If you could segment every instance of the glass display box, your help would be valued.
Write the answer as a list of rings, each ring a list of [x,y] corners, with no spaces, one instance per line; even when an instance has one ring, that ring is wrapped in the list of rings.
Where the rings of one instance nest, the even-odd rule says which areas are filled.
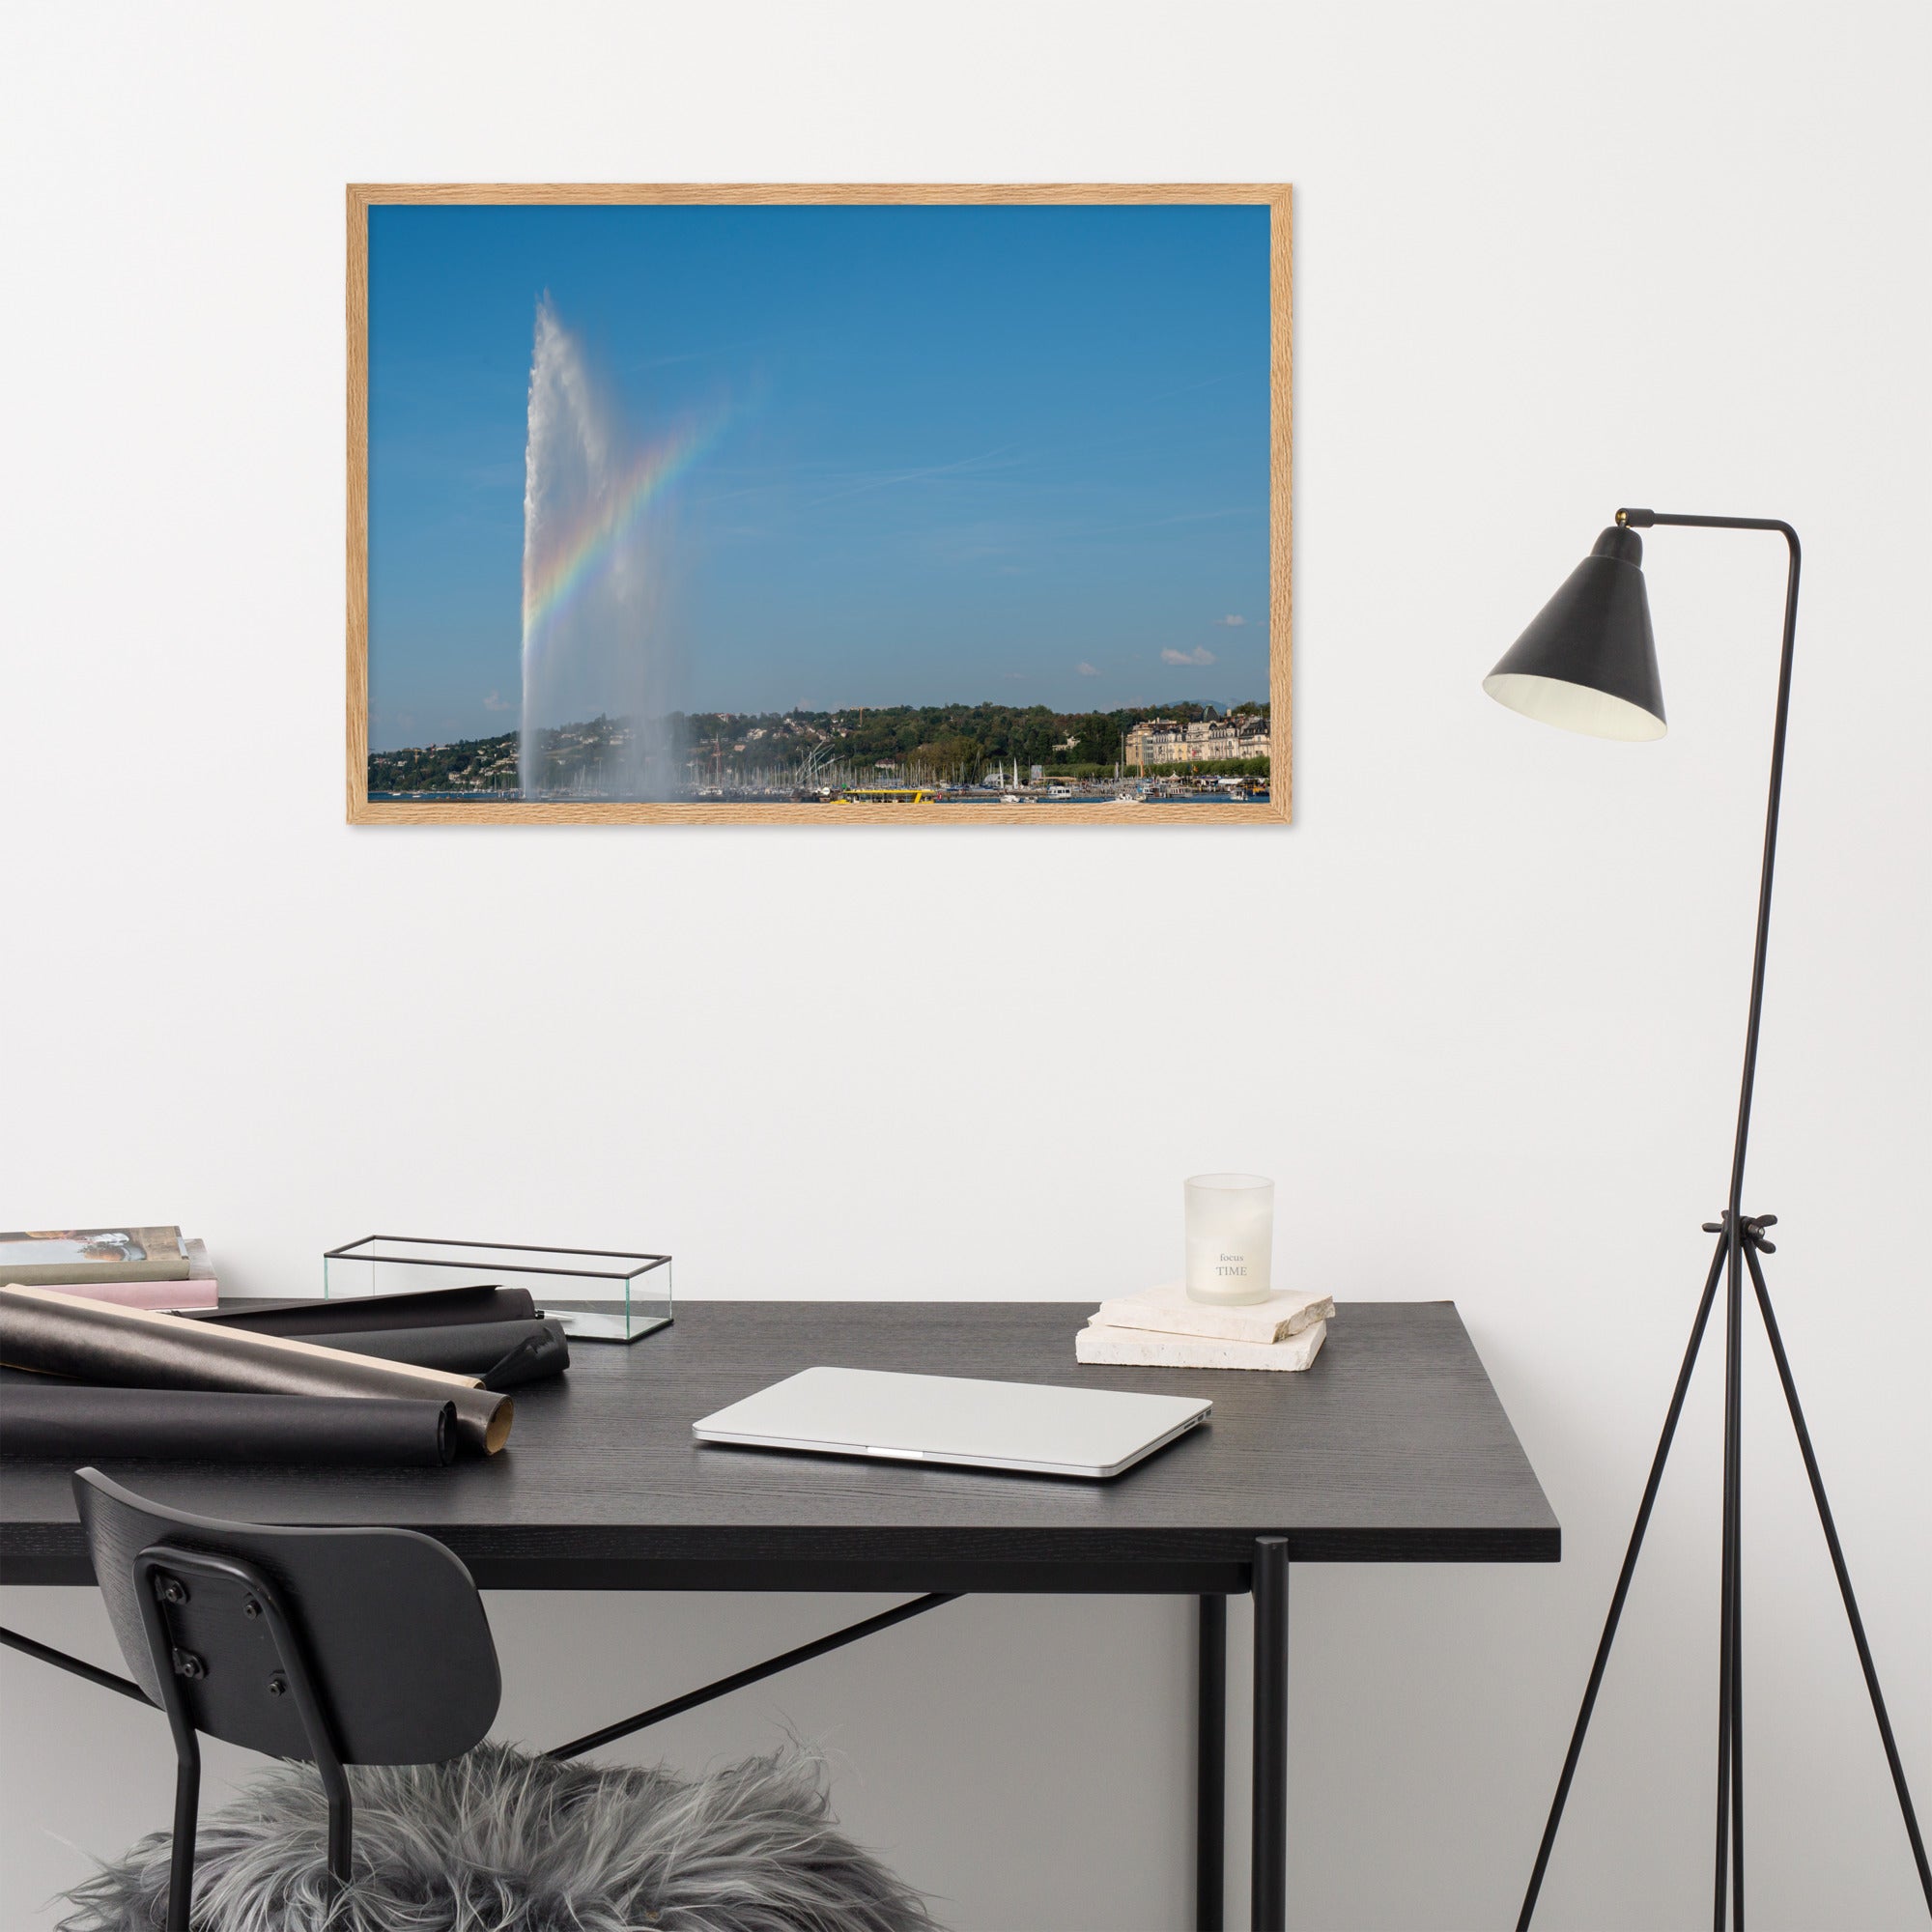
[[[671,1256],[390,1236],[370,1236],[326,1252],[324,1293],[330,1299],[485,1285],[527,1288],[539,1309],[558,1320],[572,1340],[632,1343],[671,1323],[673,1313]]]

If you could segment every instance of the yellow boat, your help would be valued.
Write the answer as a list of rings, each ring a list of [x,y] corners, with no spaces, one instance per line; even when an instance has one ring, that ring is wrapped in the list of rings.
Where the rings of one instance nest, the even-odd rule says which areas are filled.
[[[937,792],[924,787],[890,787],[876,786],[852,789],[844,795],[850,802],[898,804],[937,803]]]

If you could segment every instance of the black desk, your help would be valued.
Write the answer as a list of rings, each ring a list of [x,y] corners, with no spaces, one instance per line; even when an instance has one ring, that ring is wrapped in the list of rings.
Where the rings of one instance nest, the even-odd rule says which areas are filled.
[[[519,1391],[514,1435],[502,1456],[444,1470],[336,1471],[128,1465],[121,1472],[140,1492],[201,1513],[271,1522],[402,1525],[431,1533],[465,1560],[481,1588],[1185,1593],[1201,1597],[1199,1904],[1203,1924],[1219,1924],[1226,1595],[1255,1592],[1255,1927],[1280,1926],[1285,1852],[1287,1577],[1290,1561],[1556,1561],[1561,1532],[1452,1303],[1348,1303],[1310,1371],[1288,1375],[1078,1367],[1071,1341],[1088,1304],[717,1302],[683,1307],[673,1327],[628,1349],[579,1345],[567,1378]],[[697,1445],[691,1421],[812,1363],[1196,1394],[1213,1400],[1212,1421],[1112,1483],[1023,1477]],[[0,1477],[0,1580],[72,1585],[92,1580],[65,1470],[10,1463]]]

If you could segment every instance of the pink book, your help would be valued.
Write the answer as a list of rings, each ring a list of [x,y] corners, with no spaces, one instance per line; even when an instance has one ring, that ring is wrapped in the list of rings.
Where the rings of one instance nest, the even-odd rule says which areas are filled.
[[[58,1292],[117,1306],[154,1311],[214,1308],[218,1298],[218,1284],[212,1276],[172,1282],[60,1283]]]

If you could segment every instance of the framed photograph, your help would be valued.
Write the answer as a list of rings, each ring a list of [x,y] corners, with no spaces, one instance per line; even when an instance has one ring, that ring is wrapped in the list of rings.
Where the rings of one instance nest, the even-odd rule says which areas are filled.
[[[1291,191],[1287,185],[352,185],[348,191],[348,816],[353,823],[1284,824],[1291,816]]]

